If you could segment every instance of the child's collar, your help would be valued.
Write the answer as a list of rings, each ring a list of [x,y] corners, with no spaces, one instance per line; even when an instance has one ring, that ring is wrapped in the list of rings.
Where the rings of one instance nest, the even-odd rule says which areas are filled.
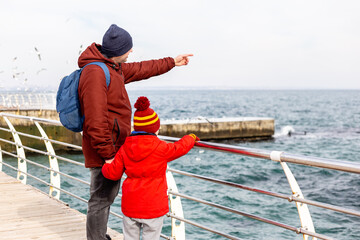
[[[157,135],[153,133],[149,133],[144,131],[132,131],[130,135],[130,136],[143,135],[152,135],[156,136]]]

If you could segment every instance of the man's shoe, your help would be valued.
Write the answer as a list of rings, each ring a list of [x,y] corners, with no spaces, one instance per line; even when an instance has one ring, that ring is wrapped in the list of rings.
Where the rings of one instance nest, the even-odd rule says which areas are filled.
[[[107,233],[106,236],[107,240],[111,240],[111,238]]]

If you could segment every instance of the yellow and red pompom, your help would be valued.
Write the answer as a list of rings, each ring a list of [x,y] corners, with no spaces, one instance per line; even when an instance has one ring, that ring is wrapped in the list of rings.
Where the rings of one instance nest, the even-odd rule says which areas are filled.
[[[134,107],[139,111],[143,111],[150,107],[150,102],[147,97],[143,96],[142,96],[140,97],[139,97],[134,105]]]

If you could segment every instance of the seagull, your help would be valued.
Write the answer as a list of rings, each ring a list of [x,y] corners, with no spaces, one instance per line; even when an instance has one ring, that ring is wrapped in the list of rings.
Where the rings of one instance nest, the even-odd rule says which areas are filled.
[[[206,117],[198,116],[197,119],[201,120],[205,120],[212,125],[213,125],[213,122],[209,121]]]
[[[12,77],[14,78],[12,79],[18,80],[18,77],[22,74],[24,74],[24,72],[16,72],[14,73],[13,73]]]
[[[39,60],[41,61],[41,55],[37,48],[38,47],[34,47],[35,50],[37,55],[38,55]]]
[[[0,73],[3,73],[5,71],[1,70]]]
[[[38,74],[43,71],[48,70],[45,68],[41,68],[41,69],[37,71],[37,75]]]
[[[17,60],[17,57],[15,57],[14,56],[13,61]]]
[[[16,76],[24,74],[26,72],[17,72],[12,75],[14,76],[15,75]]]
[[[83,50],[83,45],[81,43],[79,51],[79,56]]]

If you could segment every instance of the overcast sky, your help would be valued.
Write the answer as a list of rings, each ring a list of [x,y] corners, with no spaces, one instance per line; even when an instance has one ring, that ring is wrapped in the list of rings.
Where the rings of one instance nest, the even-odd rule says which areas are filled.
[[[103,35],[111,24],[115,23],[129,32],[133,36],[134,50],[128,61],[138,61],[169,56],[174,57],[182,53],[194,53],[188,66],[176,68],[163,76],[140,82],[129,84],[130,89],[143,88],[168,88],[189,87],[260,89],[360,89],[360,0],[304,0],[300,1],[278,0],[254,0],[250,1],[236,0],[152,0],[81,1],[67,0],[58,1],[32,0],[1,0],[0,5],[0,89],[46,87],[56,91],[61,78],[77,68],[77,61],[81,44],[85,48],[93,42],[101,43]],[[35,46],[41,54],[41,61],[35,51]]]

